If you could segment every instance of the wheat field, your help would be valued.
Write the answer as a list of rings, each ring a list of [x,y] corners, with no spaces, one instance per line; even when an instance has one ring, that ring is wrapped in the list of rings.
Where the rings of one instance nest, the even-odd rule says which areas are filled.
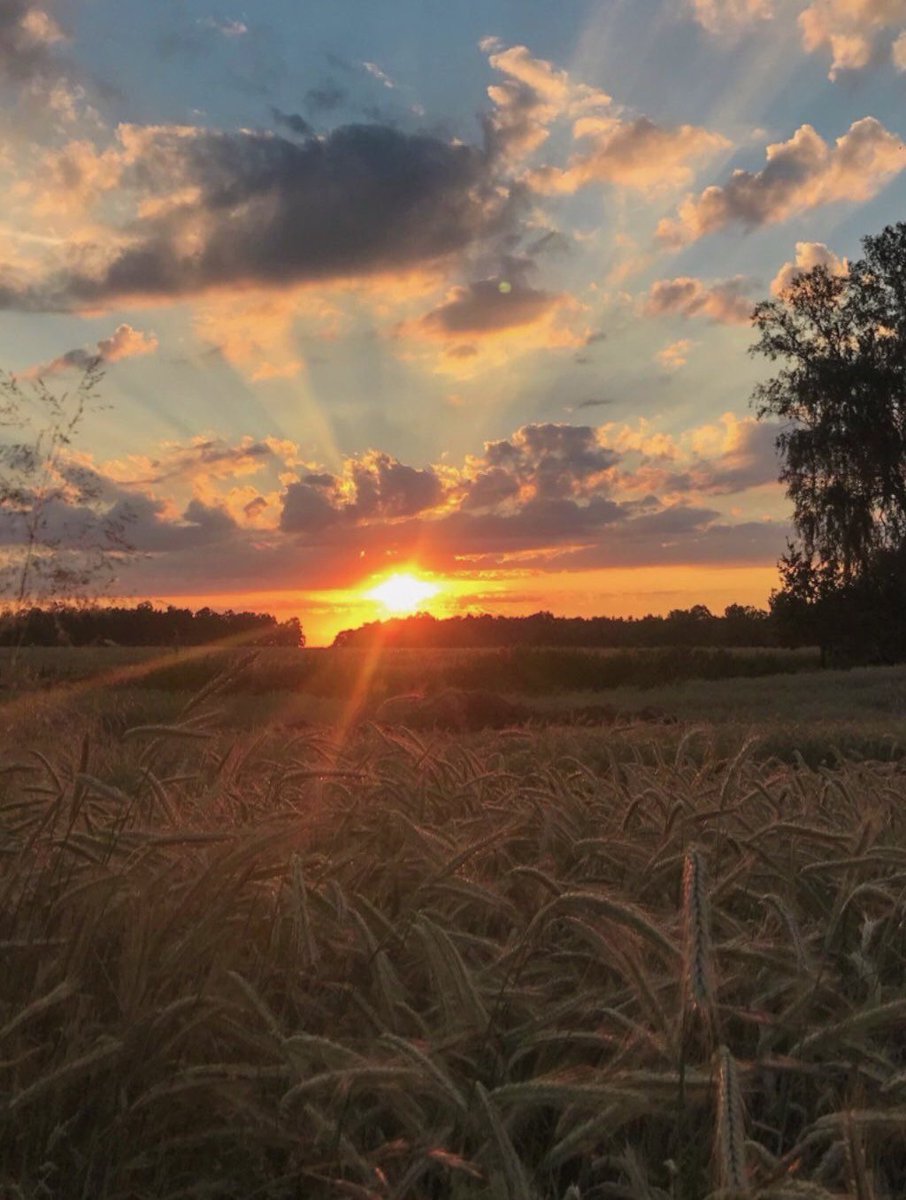
[[[706,1197],[891,1199],[902,1194],[906,1174],[905,773],[899,761],[840,762],[832,768],[765,759],[752,739],[720,753],[706,730],[642,731],[636,753],[610,754],[604,729],[593,762],[520,729],[469,739],[368,725],[351,732],[224,729],[212,686],[165,723],[134,725],[115,740],[88,733],[36,751],[10,745],[0,763],[0,1195],[18,1200],[345,1197],[361,1200],[701,1200]]]

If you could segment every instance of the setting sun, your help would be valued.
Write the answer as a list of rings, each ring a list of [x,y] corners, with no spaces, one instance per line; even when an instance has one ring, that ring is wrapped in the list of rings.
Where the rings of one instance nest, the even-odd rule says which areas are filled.
[[[379,601],[389,613],[398,614],[415,612],[421,604],[437,595],[440,590],[440,586],[409,573],[397,573],[387,578],[366,593],[368,598]]]

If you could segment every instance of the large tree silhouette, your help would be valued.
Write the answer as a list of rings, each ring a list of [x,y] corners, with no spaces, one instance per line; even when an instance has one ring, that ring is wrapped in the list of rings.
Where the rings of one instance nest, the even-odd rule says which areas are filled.
[[[780,563],[783,582],[779,608],[785,614],[810,612],[826,636],[833,638],[833,627],[849,622],[848,608],[857,603],[862,617],[871,608],[873,595],[882,586],[888,599],[892,564],[899,562],[906,540],[906,224],[899,223],[863,240],[864,255],[840,276],[820,266],[797,277],[777,299],[759,303],[752,318],[760,338],[750,350],[782,365],[774,376],[757,387],[752,398],[759,416],[778,418],[784,423],[777,441],[782,461],[781,479],[791,500],[797,539]],[[828,605],[836,614],[828,634]]]

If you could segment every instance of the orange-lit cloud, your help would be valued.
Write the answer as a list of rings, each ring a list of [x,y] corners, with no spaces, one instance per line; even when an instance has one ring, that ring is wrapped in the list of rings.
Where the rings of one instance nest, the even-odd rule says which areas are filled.
[[[534,57],[523,44],[505,48],[497,38],[486,38],[481,43],[481,49],[488,53],[490,65],[505,76],[504,81],[490,86],[487,91],[495,110],[487,119],[486,126],[491,152],[511,163],[517,163],[537,150],[549,137],[550,126],[560,118],[608,107],[613,100],[605,92],[572,81],[567,72],[557,69],[548,61]]]
[[[685,277],[658,280],[651,286],[644,307],[645,314],[650,316],[679,315],[686,317],[705,317],[716,323],[731,324],[749,323],[754,303],[748,295],[752,281],[742,275],[731,279],[706,282],[697,278]]]
[[[573,156],[565,169],[546,166],[529,173],[528,182],[533,189],[544,194],[570,194],[591,183],[606,183],[646,191],[675,187],[690,182],[694,166],[731,145],[723,136],[693,125],[659,126],[645,116],[628,121],[617,117],[590,116],[579,119],[574,126],[574,136],[586,149]]]
[[[522,352],[582,346],[589,335],[582,321],[582,307],[571,297],[534,288],[518,279],[495,277],[452,288],[442,303],[418,318],[404,322],[397,328],[397,336],[403,339],[439,344],[441,351],[440,368],[456,375],[468,376]]]
[[[710,186],[697,196],[689,196],[680,207],[677,219],[662,220],[657,233],[663,242],[679,246],[735,223],[750,228],[776,223],[813,208],[840,201],[864,201],[869,199],[906,166],[906,147],[900,137],[884,128],[874,117],[866,117],[853,123],[848,131],[831,146],[809,125],[802,125],[788,141],[769,145],[766,150],[767,164],[761,171],[736,170],[724,186]]]
[[[824,266],[831,275],[843,276],[848,273],[849,267],[847,259],[839,257],[823,243],[813,242],[796,242],[794,261],[785,263],[780,269],[771,284],[771,290],[774,295],[781,295],[800,274],[807,273],[817,266]]]
[[[226,360],[253,381],[294,377],[303,370],[304,362],[293,336],[295,321],[304,315],[320,321],[324,335],[326,323],[336,320],[337,311],[316,295],[306,295],[304,289],[277,290],[252,289],[234,294],[212,294],[195,304],[194,329],[197,336],[220,351]]]
[[[774,0],[686,0],[687,5],[697,21],[709,32],[715,34],[735,33],[756,23],[770,19],[774,14]]]
[[[674,371],[686,365],[689,353],[696,343],[689,339],[679,339],[668,345],[655,354],[655,358],[662,368],[668,371]]]
[[[799,20],[805,49],[810,52],[826,49],[832,58],[828,78],[835,79],[841,71],[862,69],[871,63],[882,42],[882,36],[892,30],[898,34],[906,25],[906,2],[902,0],[813,0],[800,15]],[[893,59],[898,64],[897,40],[891,48]]]
[[[4,0],[0,7],[0,88],[5,92],[3,110],[8,116],[16,115],[12,125],[16,132],[30,135],[41,129],[56,133],[85,119],[92,124],[97,123],[98,114],[88,100],[88,91],[97,90],[91,79],[69,55],[70,35],[54,14],[68,7],[50,0],[46,5],[30,0]]]
[[[604,183],[646,191],[688,183],[694,166],[730,144],[720,135],[691,125],[661,126],[644,116],[629,118],[623,115],[606,92],[572,80],[568,73],[533,55],[523,44],[505,48],[497,39],[489,38],[480,43],[489,54],[490,65],[505,76],[504,82],[490,86],[488,92],[495,109],[485,123],[491,152],[513,166],[537,152],[549,137],[552,125],[563,118],[572,122],[572,138],[583,147],[564,168],[548,165],[527,171],[525,181],[539,194],[570,194],[591,183]]]
[[[547,423],[527,425],[456,466],[413,466],[377,449],[348,459],[336,473],[303,462],[297,446],[246,440],[236,446],[208,438],[164,448],[158,456],[101,465],[72,462],[81,479],[91,476],[98,511],[77,510],[62,499],[49,515],[49,532],[63,542],[76,522],[90,535],[92,521],[120,521],[142,558],[134,564],[122,592],[191,593],[204,586],[212,594],[239,587],[253,577],[261,588],[280,589],[305,581],[306,588],[346,587],[368,575],[412,563],[450,578],[479,571],[554,571],[662,563],[769,562],[782,548],[786,524],[775,519],[730,517],[713,500],[762,487],[776,472],[772,428],[727,417],[715,426],[690,431],[678,439],[652,431]],[[22,536],[13,514],[0,520],[0,545],[14,546]]]
[[[47,363],[30,368],[25,374],[26,378],[34,379],[48,377],[70,370],[83,371],[137,356],[144,356],[155,352],[158,347],[158,337],[153,333],[144,333],[125,323],[119,325],[109,337],[100,339],[93,349],[77,348],[69,351]]]

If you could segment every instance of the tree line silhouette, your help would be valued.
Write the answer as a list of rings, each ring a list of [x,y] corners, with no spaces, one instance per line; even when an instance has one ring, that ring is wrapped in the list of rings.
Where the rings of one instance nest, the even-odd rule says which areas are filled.
[[[774,620],[767,611],[736,604],[728,606],[721,617],[713,614],[704,604],[672,611],[666,616],[623,617],[557,617],[546,611],[520,617],[469,614],[440,619],[426,613],[371,623],[338,633],[332,645],[337,648],[360,648],[378,645],[400,648],[491,648],[527,646],[594,648],[723,647],[768,647],[778,645]]]
[[[298,617],[279,622],[272,614],[227,610],[220,613],[206,606],[197,610],[172,606],[157,609],[149,600],[132,607],[111,605],[71,606],[57,604],[0,614],[0,646],[96,646],[100,645],[189,647],[229,642],[245,645],[299,648],[306,643]]]

